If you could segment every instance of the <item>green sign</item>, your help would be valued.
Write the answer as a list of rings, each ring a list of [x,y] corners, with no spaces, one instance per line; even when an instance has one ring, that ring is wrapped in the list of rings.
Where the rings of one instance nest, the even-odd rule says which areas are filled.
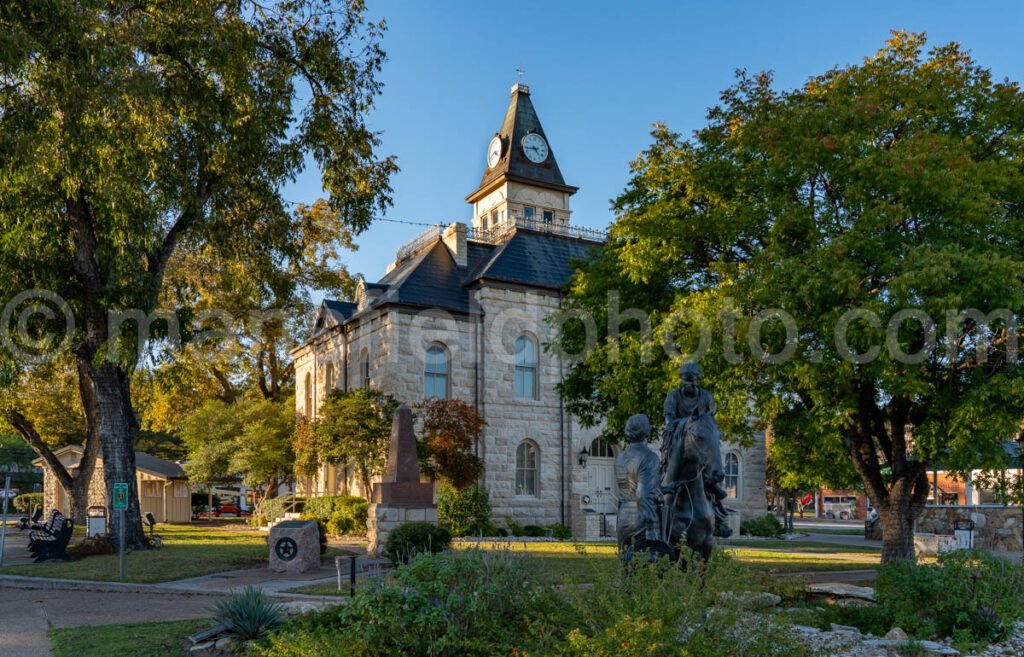
[[[128,506],[128,483],[113,483],[113,510],[126,510]]]

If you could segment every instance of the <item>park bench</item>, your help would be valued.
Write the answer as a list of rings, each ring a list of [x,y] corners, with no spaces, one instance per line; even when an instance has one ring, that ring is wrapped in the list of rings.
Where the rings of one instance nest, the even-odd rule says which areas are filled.
[[[58,512],[54,511],[44,526],[40,529],[34,529],[29,532],[29,551],[36,559],[36,563],[53,559],[61,559],[67,561],[71,559],[68,555],[68,548],[75,526],[75,522]]]
[[[49,520],[38,528],[29,531],[29,550],[34,556],[38,551],[41,544],[51,542],[63,529],[68,519],[63,514],[56,510],[52,511]]]
[[[35,508],[35,510],[31,517],[22,517],[19,522],[19,530],[26,531],[31,528],[35,529],[39,527],[38,524],[43,516],[43,510],[41,506]]]
[[[55,529],[55,533],[38,536],[31,544],[36,563],[54,559],[59,559],[70,562],[70,557],[66,551],[72,537],[74,521],[69,518],[60,515],[59,529]]]

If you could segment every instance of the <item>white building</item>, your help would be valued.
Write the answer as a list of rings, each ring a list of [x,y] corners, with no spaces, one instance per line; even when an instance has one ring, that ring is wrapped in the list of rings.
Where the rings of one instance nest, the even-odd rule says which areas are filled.
[[[614,533],[615,494],[613,463],[617,448],[598,439],[599,429],[584,429],[563,408],[555,387],[565,372],[565,363],[543,347],[553,339],[547,317],[562,304],[563,290],[571,274],[570,261],[583,256],[604,239],[600,231],[570,226],[570,198],[578,189],[565,183],[525,85],[515,84],[502,126],[487,145],[486,168],[479,186],[466,199],[473,207],[471,226],[460,223],[434,228],[402,247],[384,277],[375,284],[360,280],[354,302],[325,301],[309,340],[293,352],[297,385],[297,412],[313,419],[329,390],[371,386],[388,392],[410,406],[428,397],[454,397],[475,405],[488,424],[477,450],[485,465],[483,482],[489,492],[495,520],[512,519],[521,524],[568,524],[577,537]],[[729,505],[749,513],[764,514],[764,436],[752,451],[726,446],[726,466],[738,498]],[[364,493],[353,475],[341,465],[324,467],[310,491],[315,494]]]

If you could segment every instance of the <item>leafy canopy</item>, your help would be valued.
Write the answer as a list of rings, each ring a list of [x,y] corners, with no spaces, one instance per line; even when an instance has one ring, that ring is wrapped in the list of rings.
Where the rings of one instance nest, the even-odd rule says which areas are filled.
[[[767,424],[796,412],[813,450],[848,454],[884,520],[891,503],[905,529],[910,498],[927,492],[922,476],[928,463],[939,458],[960,468],[976,467],[997,455],[999,441],[1016,433],[1024,406],[1024,361],[1012,348],[1019,328],[1011,320],[956,321],[959,310],[1006,311],[1018,318],[1024,309],[1024,101],[1017,82],[997,81],[957,44],[940,45],[925,53],[925,36],[896,32],[883,49],[859,64],[816,75],[798,90],[774,89],[770,76],[741,73],[690,140],[658,124],[650,147],[633,163],[630,183],[613,204],[617,215],[608,244],[574,277],[567,310],[590,312],[601,329],[596,348],[571,369],[561,390],[571,411],[592,422],[604,414],[615,427],[637,410],[659,416],[658,402],[675,382],[675,369],[699,344],[703,327],[712,334],[702,361],[707,383],[719,399],[719,420],[728,436],[749,435],[751,410]],[[616,335],[607,330],[609,292],[649,314],[650,331],[633,319]],[[846,332],[851,351],[866,358],[847,358],[835,335],[850,308],[875,312],[881,322],[853,321]],[[915,320],[896,321],[887,344],[886,324],[905,309],[923,312],[936,323],[933,337]],[[586,340],[582,325],[569,321],[559,340],[567,352],[578,352]],[[793,318],[795,332],[765,313],[777,308]],[[919,352],[930,338],[936,347],[913,359]]]

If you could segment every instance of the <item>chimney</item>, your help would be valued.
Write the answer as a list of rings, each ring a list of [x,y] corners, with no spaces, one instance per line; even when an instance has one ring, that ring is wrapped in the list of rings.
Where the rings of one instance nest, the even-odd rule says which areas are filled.
[[[468,265],[467,244],[468,229],[465,223],[459,222],[454,222],[446,228],[442,236],[443,241],[454,257],[457,266],[464,267]]]

